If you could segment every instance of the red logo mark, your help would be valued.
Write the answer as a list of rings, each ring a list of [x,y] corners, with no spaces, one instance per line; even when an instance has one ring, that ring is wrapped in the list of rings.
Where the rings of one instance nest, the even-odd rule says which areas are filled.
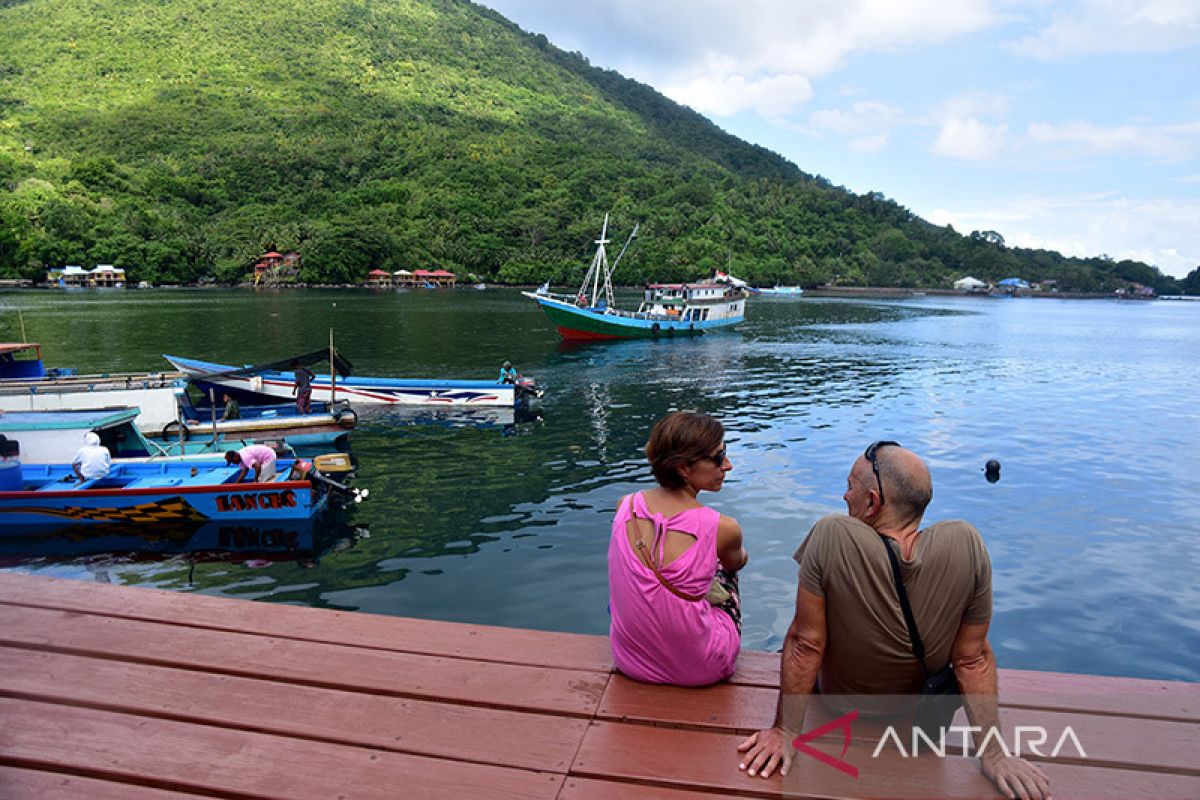
[[[854,710],[820,727],[799,736],[792,743],[796,750],[849,775],[854,778],[858,778],[859,770],[855,767],[842,760],[851,744],[851,723],[857,719],[858,711]],[[843,749],[840,756],[836,758],[806,744],[834,729],[841,729],[843,734]]]

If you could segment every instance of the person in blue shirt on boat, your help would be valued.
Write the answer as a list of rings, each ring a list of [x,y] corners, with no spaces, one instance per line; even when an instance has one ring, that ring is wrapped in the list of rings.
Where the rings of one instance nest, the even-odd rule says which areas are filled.
[[[108,449],[101,445],[101,440],[98,434],[94,432],[88,432],[84,438],[84,445],[76,452],[72,464],[75,475],[81,482],[106,477],[111,469],[111,455]]]
[[[497,382],[503,384],[516,384],[519,376],[517,372],[510,361],[505,361],[501,368]]]
[[[233,466],[239,466],[240,470],[236,476],[234,482],[239,483],[243,482],[248,472],[253,469],[253,476],[249,482],[268,482],[276,476],[276,453],[272,448],[265,445],[255,444],[243,448],[237,451],[230,451],[225,454],[226,464]]]
[[[296,396],[296,406],[299,413],[305,415],[309,414],[311,410],[312,383],[316,376],[314,372],[295,360],[292,365],[295,377],[293,392]]]

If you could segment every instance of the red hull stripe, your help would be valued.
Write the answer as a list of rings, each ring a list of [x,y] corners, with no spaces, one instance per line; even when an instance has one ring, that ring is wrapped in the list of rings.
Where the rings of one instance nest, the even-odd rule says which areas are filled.
[[[557,326],[559,332],[563,339],[580,340],[612,340],[626,338],[630,338],[615,335],[584,331]]]
[[[233,491],[243,491],[301,490],[312,488],[310,483],[303,481],[255,483],[230,483],[195,486],[163,486],[157,487],[94,489],[77,490],[29,491],[0,491],[0,500],[46,498],[71,498],[92,497],[168,495],[214,493],[227,493]]]

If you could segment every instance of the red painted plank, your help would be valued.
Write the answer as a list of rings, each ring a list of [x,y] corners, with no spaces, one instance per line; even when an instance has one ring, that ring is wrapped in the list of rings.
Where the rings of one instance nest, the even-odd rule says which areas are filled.
[[[873,760],[863,743],[854,743],[844,759],[860,769],[859,778],[853,780],[827,765],[810,758],[797,759],[788,777],[752,778],[738,769],[740,736],[637,725],[596,722],[590,727],[571,770],[571,776],[608,780],[642,782],[673,788],[766,797],[826,797],[883,796],[896,795],[896,775],[904,775],[905,789],[913,791],[912,797],[996,797],[990,783],[980,775],[974,762],[963,759],[920,759],[920,768],[890,751]],[[841,747],[820,746],[838,756]]]
[[[1200,683],[1079,675],[1023,670],[1000,670],[1001,699],[1004,704],[1073,711],[1084,708],[1105,713],[1151,716],[1200,722]]]
[[[78,800],[83,797],[89,800],[173,800],[179,798],[190,798],[194,800],[200,795],[152,788],[124,783],[107,781],[58,773],[10,767],[0,766],[0,796],[6,800]]]
[[[979,771],[977,760],[958,757],[905,759],[890,747],[873,759],[874,745],[856,740],[842,757],[840,740],[821,739],[813,746],[859,770],[855,778],[811,757],[799,755],[787,777],[752,778],[737,769],[739,736],[637,725],[594,722],[572,767],[572,778],[587,778],[610,782],[643,783],[687,790],[771,797],[870,798],[995,798],[999,794]],[[1050,777],[1054,798],[1129,798],[1133,797],[1194,798],[1200,795],[1200,776],[1053,763],[1040,764]]]
[[[119,712],[154,716],[467,761],[565,773],[587,727],[585,720],[388,697],[52,653],[0,648],[0,694],[28,699],[96,707]]]
[[[467,798],[555,798],[564,776],[401,754],[94,710],[0,698],[0,761],[28,767],[39,766],[113,780],[128,780],[186,791],[232,793],[275,798],[326,798],[351,796],[365,800],[415,796],[451,800]]]
[[[247,601],[137,587],[123,587],[0,571],[0,602],[85,612],[281,637],[398,651],[608,673],[612,665],[607,637],[523,630],[453,623]]]
[[[712,793],[652,786],[638,783],[629,783],[570,777],[565,782],[557,800],[715,800]]]
[[[1001,704],[1008,706],[1022,706],[1069,711],[1094,711],[1102,713],[1160,717],[1170,719],[1200,721],[1200,683],[1058,673],[1026,670],[999,669]],[[780,654],[760,651],[743,651],[739,658],[738,669],[729,682],[735,685],[777,688]]]
[[[178,626],[20,606],[0,605],[0,644],[29,649],[53,649],[74,654],[159,665],[398,696],[434,698],[452,702],[589,717],[593,715],[609,675],[600,673],[444,658]]]
[[[678,727],[696,727],[726,732],[751,731],[770,724],[774,717],[778,694],[777,688],[724,684],[701,688],[681,688],[640,683],[621,675],[614,675],[603,695],[597,714],[598,718],[619,721],[660,722]]]
[[[1002,729],[1010,746],[1015,746],[1014,733],[1016,726],[1036,726],[1046,729],[1048,742],[1036,748],[1045,755],[1053,751],[1069,726],[1089,760],[1100,763],[1130,767],[1186,772],[1200,769],[1195,760],[1200,756],[1200,723],[1006,707],[1001,709]],[[773,719],[777,692],[759,687],[720,685],[699,690],[645,685],[617,675],[609,682],[597,713],[598,720],[625,721],[743,734],[769,725]],[[877,742],[889,722],[861,719],[854,724],[854,736]],[[805,729],[814,729],[833,717],[815,703]],[[1058,752],[1074,756],[1078,751],[1070,740]],[[1022,734],[1022,743],[1038,742],[1033,731]],[[954,723],[964,727],[969,723],[961,710]],[[953,742],[961,741],[961,733],[949,737]]]

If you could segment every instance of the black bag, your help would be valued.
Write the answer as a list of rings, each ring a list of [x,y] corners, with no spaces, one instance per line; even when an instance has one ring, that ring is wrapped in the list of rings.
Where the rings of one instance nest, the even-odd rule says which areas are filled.
[[[931,674],[928,670],[925,660],[925,652],[907,596],[898,559],[887,538],[880,534],[888,554],[901,606],[912,644],[913,652],[920,664],[925,677],[920,690],[920,695],[914,718],[913,727],[922,730],[932,742],[937,743],[942,735],[942,731],[949,728],[956,712],[962,703],[959,687],[951,663]]]

